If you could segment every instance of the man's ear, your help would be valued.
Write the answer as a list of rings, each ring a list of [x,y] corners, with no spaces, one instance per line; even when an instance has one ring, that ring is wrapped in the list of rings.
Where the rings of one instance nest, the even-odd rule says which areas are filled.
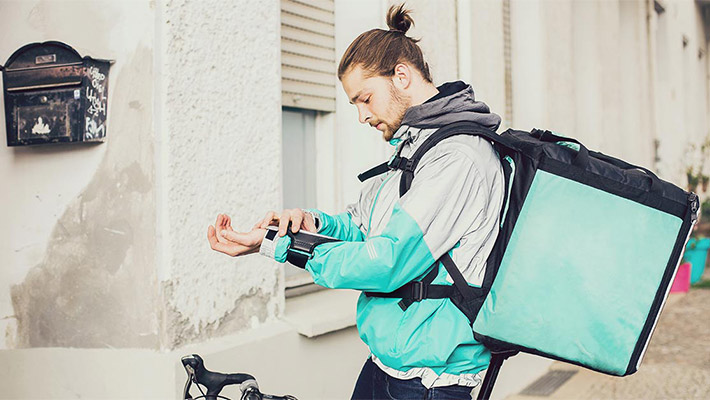
[[[405,90],[409,88],[412,83],[412,70],[406,63],[400,63],[395,66],[394,70],[394,74],[392,77],[393,83],[395,87],[401,90]]]

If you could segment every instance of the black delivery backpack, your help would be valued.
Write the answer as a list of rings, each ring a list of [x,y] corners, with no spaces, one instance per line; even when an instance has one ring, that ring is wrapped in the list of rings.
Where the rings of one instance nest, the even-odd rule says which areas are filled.
[[[492,350],[493,358],[478,398],[489,397],[499,368],[505,358],[521,351],[578,365],[611,375],[622,376],[634,373],[640,364],[668,294],[699,209],[698,196],[659,178],[649,170],[588,149],[576,140],[539,130],[528,132],[509,129],[500,135],[472,122],[462,121],[442,127],[428,138],[409,159],[397,157],[359,176],[363,180],[389,169],[401,169],[400,196],[411,186],[416,166],[424,153],[446,138],[463,134],[484,137],[492,143],[500,158],[505,175],[506,197],[501,214],[501,228],[489,258],[482,288],[469,286],[447,254],[440,260],[451,276],[457,291],[449,297],[469,318],[476,339]],[[383,297],[400,297],[409,302],[431,297],[440,289],[428,284],[425,280],[413,282]]]

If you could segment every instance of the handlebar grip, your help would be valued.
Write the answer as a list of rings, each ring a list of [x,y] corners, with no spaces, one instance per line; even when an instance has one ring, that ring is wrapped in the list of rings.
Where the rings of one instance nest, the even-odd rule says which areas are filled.
[[[192,354],[181,359],[183,365],[188,371],[193,373],[197,383],[201,384],[207,388],[206,398],[215,398],[226,385],[232,385],[237,384],[241,385],[248,382],[248,386],[258,390],[258,385],[255,378],[248,374],[239,373],[233,374],[226,374],[210,371],[205,367],[203,359],[198,354]]]

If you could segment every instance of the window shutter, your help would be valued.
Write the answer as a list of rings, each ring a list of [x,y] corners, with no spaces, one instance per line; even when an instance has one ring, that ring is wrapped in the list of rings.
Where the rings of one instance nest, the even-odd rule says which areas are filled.
[[[282,67],[282,100],[283,106],[331,112],[335,111],[336,72],[335,57],[334,0],[281,0],[281,45]]]

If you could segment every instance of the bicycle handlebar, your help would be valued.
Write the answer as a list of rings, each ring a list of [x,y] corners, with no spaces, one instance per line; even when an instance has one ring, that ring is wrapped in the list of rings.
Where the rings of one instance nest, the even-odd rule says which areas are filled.
[[[203,385],[207,388],[207,393],[203,395],[206,400],[216,400],[218,397],[225,398],[218,395],[224,387],[228,385],[240,385],[240,389],[242,393],[241,400],[260,400],[265,399],[296,400],[296,398],[290,395],[282,396],[274,396],[261,393],[255,378],[251,375],[241,373],[227,374],[209,371],[205,368],[203,359],[198,354],[194,354],[182,357],[181,361],[188,374],[188,379],[185,386],[183,396],[184,399],[192,399],[189,390],[192,382]]]

